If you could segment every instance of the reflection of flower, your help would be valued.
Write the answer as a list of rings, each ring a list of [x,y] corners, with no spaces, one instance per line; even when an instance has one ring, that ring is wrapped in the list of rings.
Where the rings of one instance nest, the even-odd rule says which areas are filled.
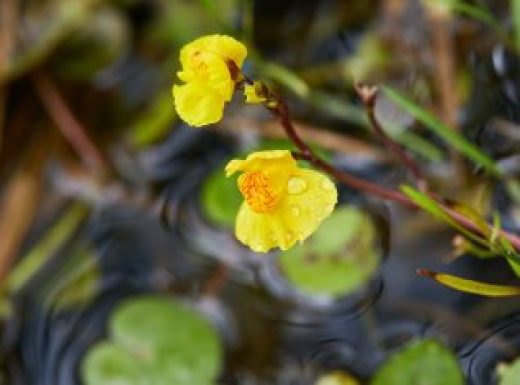
[[[337,194],[336,187],[330,179],[321,173],[312,170],[299,168],[288,150],[283,150],[254,152],[244,160],[232,160],[225,166],[228,177],[238,171],[244,172],[238,177],[238,186],[245,200],[240,209],[236,219],[235,230],[238,240],[247,245],[253,250],[259,252],[266,252],[275,247],[279,247],[283,250],[287,250],[294,245],[296,241],[303,241],[316,230],[322,220],[332,212],[337,200]]]
[[[235,86],[236,74],[232,74],[228,64],[232,62],[236,68],[240,69],[247,54],[246,47],[232,37],[219,35],[211,35],[201,37],[184,46],[180,53],[180,61],[183,69],[177,73],[179,78],[187,84],[173,86],[173,92],[175,107],[181,119],[193,126],[201,126],[217,122],[221,119],[225,103],[231,99]]]

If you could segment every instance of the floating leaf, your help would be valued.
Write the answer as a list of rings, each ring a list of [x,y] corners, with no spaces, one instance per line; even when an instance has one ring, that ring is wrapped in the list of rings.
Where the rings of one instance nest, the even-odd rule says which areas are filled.
[[[108,343],[100,343],[91,349],[83,362],[82,373],[84,382],[89,385],[136,385],[140,384],[139,378],[142,374],[138,365],[135,364],[135,359],[126,350],[119,346]]]
[[[206,385],[212,384],[221,366],[221,348],[217,333],[208,322],[193,310],[184,305],[159,296],[144,296],[124,302],[115,312],[111,319],[110,331],[113,341],[112,343],[103,342],[93,347],[84,358],[82,369],[83,378],[87,385],[97,385],[118,384],[191,385],[195,384]],[[103,382],[103,377],[108,382]]]
[[[484,168],[491,173],[495,175],[500,175],[500,171],[493,160],[484,153],[476,146],[470,142],[460,134],[421,107],[417,105],[413,102],[397,91],[389,87],[383,87],[383,91],[388,98],[399,105],[407,111],[416,119],[422,123],[433,132],[438,135],[448,143],[463,154],[468,158]]]
[[[303,292],[313,295],[324,295],[337,296],[346,294],[353,291],[367,281],[377,268],[379,261],[379,252],[374,244],[375,232],[374,226],[367,214],[356,208],[344,206],[336,209],[331,216],[325,219],[317,231],[305,242],[281,254],[279,260],[280,269],[294,286]]]
[[[419,340],[411,343],[402,350],[391,357],[377,372],[370,385],[463,385],[463,377],[461,371],[454,354],[441,344],[434,340]]]
[[[499,379],[499,385],[520,385],[520,359],[517,359],[510,364],[500,363],[497,368],[497,372]]]
[[[227,178],[222,167],[217,167],[209,176],[204,183],[201,194],[202,206],[203,211],[207,218],[216,224],[229,229],[233,229],[237,213],[243,199],[237,187],[235,178]]]

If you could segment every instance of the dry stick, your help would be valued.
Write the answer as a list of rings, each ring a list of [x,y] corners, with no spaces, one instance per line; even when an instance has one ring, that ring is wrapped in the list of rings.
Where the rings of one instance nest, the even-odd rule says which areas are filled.
[[[62,134],[77,153],[85,164],[93,170],[102,174],[106,174],[109,168],[103,156],[88,136],[85,129],[79,122],[69,108],[53,82],[47,75],[39,73],[34,75],[33,82],[38,95],[48,113]]]
[[[409,154],[404,149],[385,133],[375,116],[375,104],[378,92],[377,87],[357,84],[355,84],[354,87],[365,107],[371,126],[375,133],[391,153],[395,154],[400,159],[410,172],[414,178],[419,189],[423,191],[427,189],[427,182],[418,166]]]

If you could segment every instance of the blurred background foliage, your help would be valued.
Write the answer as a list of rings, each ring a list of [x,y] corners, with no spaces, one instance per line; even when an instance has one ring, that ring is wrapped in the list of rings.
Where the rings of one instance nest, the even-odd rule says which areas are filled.
[[[485,299],[451,291],[415,276],[416,266],[445,270],[484,281],[519,284],[506,259],[490,257],[471,247],[450,246],[455,233],[444,224],[340,186],[340,206],[309,241],[286,252],[258,255],[241,247],[233,237],[234,217],[241,200],[233,179],[225,179],[222,167],[227,160],[257,149],[292,148],[276,121],[259,108],[244,105],[237,95],[220,124],[204,131],[188,128],[175,117],[171,95],[181,45],[205,33],[229,34],[246,43],[249,51],[244,71],[251,77],[264,80],[287,98],[298,130],[320,154],[347,171],[392,188],[408,181],[402,166],[373,136],[352,84],[357,81],[386,85],[376,104],[376,114],[387,133],[417,160],[434,189],[451,200],[464,202],[478,218],[499,218],[500,226],[518,235],[520,227],[520,59],[520,1],[466,0],[62,0],[0,0],[0,245],[1,383],[50,385],[97,384],[294,384],[345,385],[368,384],[516,384],[520,349],[520,310],[517,299]]]

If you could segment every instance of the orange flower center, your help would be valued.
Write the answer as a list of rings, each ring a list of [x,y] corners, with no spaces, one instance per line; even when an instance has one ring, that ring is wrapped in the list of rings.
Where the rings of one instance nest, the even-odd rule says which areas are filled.
[[[274,210],[278,202],[280,197],[275,190],[264,173],[258,171],[244,174],[239,183],[239,188],[247,203],[252,210],[258,213],[265,213]]]

